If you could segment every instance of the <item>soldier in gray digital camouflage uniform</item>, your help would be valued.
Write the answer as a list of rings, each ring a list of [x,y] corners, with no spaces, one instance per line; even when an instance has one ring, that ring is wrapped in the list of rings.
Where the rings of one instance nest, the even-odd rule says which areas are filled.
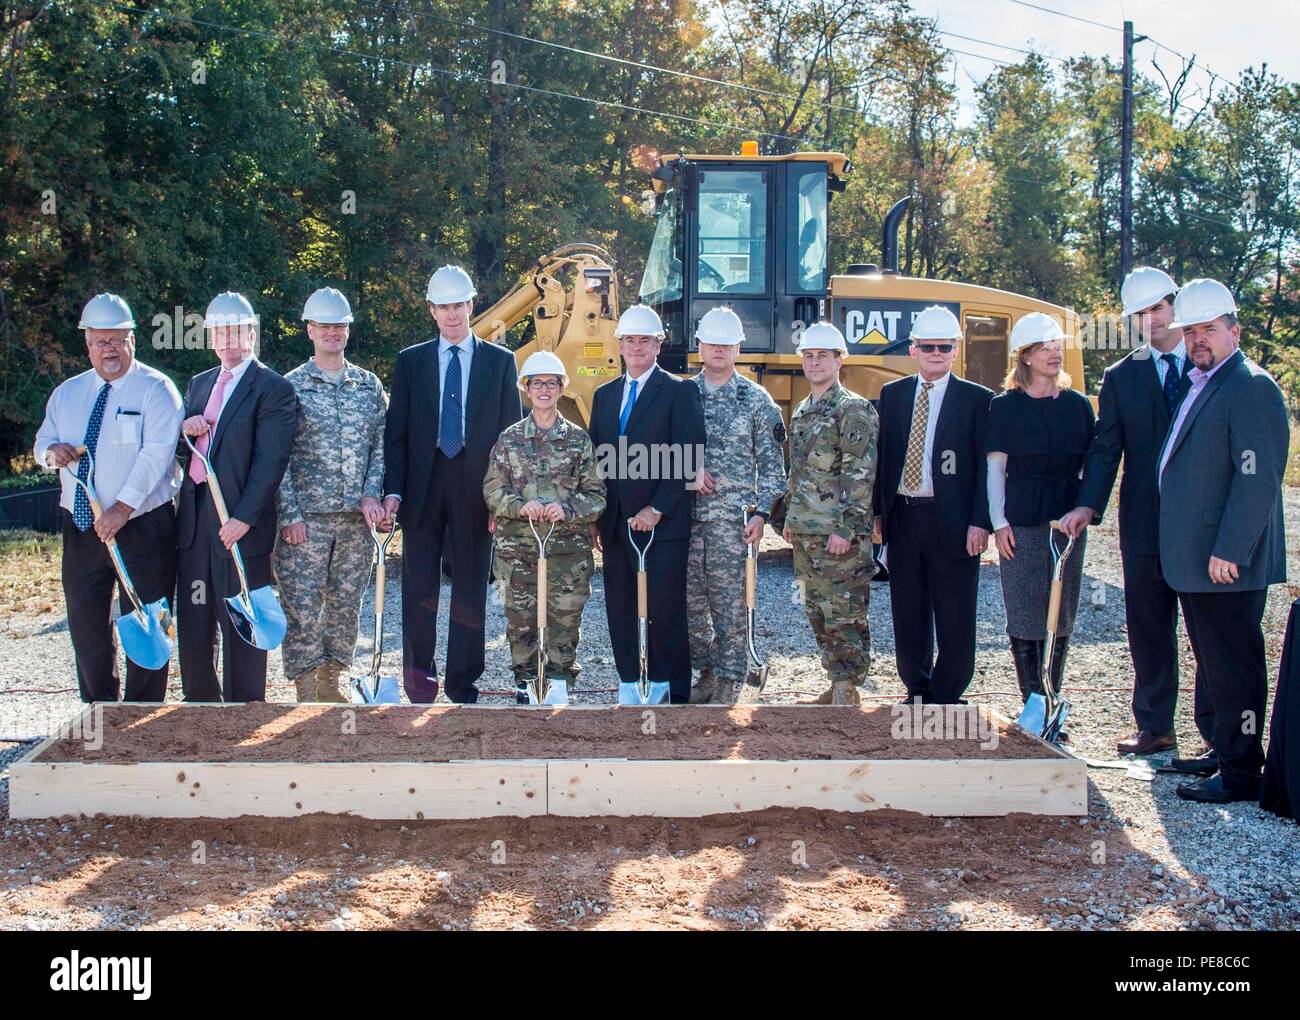
[[[849,705],[860,703],[858,688],[869,674],[871,661],[868,611],[869,583],[875,572],[871,541],[873,526],[872,498],[877,456],[878,416],[870,402],[843,387],[838,379],[847,344],[839,330],[829,323],[817,323],[804,329],[798,347],[811,391],[793,413],[790,425],[790,469],[784,537],[793,545],[795,578],[800,587],[806,613],[822,652],[822,661],[832,685],[811,703]]]
[[[705,470],[700,474],[690,536],[686,602],[692,663],[700,672],[691,696],[691,703],[732,703],[736,684],[744,680],[747,665],[744,589],[746,543],[758,542],[776,501],[784,494],[786,480],[782,447],[786,436],[780,411],[766,390],[735,372],[735,362],[744,338],[741,321],[733,310],[719,307],[708,311],[701,319],[696,333],[704,368],[693,380],[701,391],[706,427]],[[752,504],[758,511],[742,524],[742,512]]]
[[[556,521],[547,546],[547,628],[545,653],[548,677],[572,687],[580,672],[576,655],[582,613],[589,596],[594,563],[589,527],[605,507],[605,485],[598,472],[594,450],[587,432],[558,413],[557,406],[568,378],[562,361],[552,352],[535,352],[524,362],[518,382],[531,404],[531,414],[502,432],[493,448],[483,486],[494,534],[494,571],[501,586],[512,665],[520,701],[528,701],[522,691],[537,668],[537,578],[538,544],[529,523],[530,517],[543,537]]]
[[[298,420],[292,455],[277,498],[280,533],[274,564],[287,624],[282,650],[285,674],[293,679],[298,701],[346,702],[349,698],[340,686],[340,674],[351,667],[358,631],[360,603],[369,575],[373,547],[368,527],[385,519],[380,499],[383,474],[383,430],[387,399],[378,377],[344,359],[352,315],[346,297],[332,287],[313,292],[302,313],[315,351],[312,358],[286,375],[298,396]]]

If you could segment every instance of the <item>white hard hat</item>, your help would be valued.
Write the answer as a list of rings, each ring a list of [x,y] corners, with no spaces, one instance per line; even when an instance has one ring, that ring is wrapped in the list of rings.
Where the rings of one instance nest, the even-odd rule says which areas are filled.
[[[1162,270],[1152,267],[1139,267],[1130,272],[1124,280],[1121,289],[1122,315],[1126,317],[1133,315],[1157,304],[1164,298],[1177,293],[1178,287],[1170,276]]]
[[[469,301],[476,296],[476,290],[468,273],[459,266],[447,265],[434,272],[429,281],[426,294],[427,300],[434,304],[454,304]]]
[[[536,351],[527,357],[519,373],[519,385],[522,390],[526,381],[530,376],[547,375],[557,376],[566,386],[568,381],[568,374],[562,361],[555,353],[548,351]]]
[[[700,319],[696,332],[696,338],[698,342],[725,345],[738,345],[744,342],[743,325],[739,317],[730,307],[716,307],[706,312]]]
[[[1010,336],[1010,348],[1012,352],[1034,344],[1060,340],[1064,340],[1066,336],[1059,322],[1051,316],[1040,312],[1030,312],[1015,323]]]
[[[136,326],[130,307],[124,299],[114,294],[106,292],[95,296],[84,307],[79,324],[78,329],[130,329]]]
[[[218,295],[208,304],[204,319],[204,326],[208,328],[224,326],[257,325],[257,317],[249,301],[241,294],[228,290]]]
[[[916,316],[912,323],[909,341],[914,344],[918,341],[931,340],[959,340],[962,336],[960,324],[956,316],[946,307],[939,305],[928,306]]]
[[[312,293],[305,303],[301,317],[304,321],[333,324],[347,324],[353,321],[350,305],[345,295],[340,290],[328,287],[319,289]]]
[[[620,317],[614,331],[616,337],[636,336],[654,336],[661,339],[666,335],[661,319],[654,309],[646,305],[639,304],[626,309]]]
[[[847,345],[844,337],[840,330],[832,324],[827,322],[817,322],[806,327],[801,332],[797,348],[797,352],[801,353],[806,350],[835,350],[847,354]]]
[[[1237,314],[1237,306],[1232,294],[1224,284],[1212,279],[1200,278],[1188,282],[1177,294],[1174,305],[1174,320],[1170,328],[1180,328],[1212,321],[1224,315]]]

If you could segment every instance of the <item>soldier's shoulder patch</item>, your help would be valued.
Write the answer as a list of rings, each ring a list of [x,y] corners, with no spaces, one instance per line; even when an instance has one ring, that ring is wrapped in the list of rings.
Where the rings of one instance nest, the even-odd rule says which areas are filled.
[[[782,444],[786,441],[787,435],[786,429],[782,420],[779,418],[772,424],[772,433],[775,443]]]

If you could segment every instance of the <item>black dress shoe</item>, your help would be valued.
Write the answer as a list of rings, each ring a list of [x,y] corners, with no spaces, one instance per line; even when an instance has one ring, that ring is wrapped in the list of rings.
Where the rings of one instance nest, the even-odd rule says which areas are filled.
[[[1197,802],[1221,804],[1236,802],[1259,801],[1259,785],[1257,781],[1252,787],[1238,788],[1229,788],[1224,785],[1222,776],[1217,773],[1213,776],[1179,786],[1176,791],[1178,797]]]
[[[1218,770],[1218,761],[1217,752],[1210,750],[1203,755],[1190,758],[1172,758],[1168,767],[1174,771],[1190,775],[1213,776]]]

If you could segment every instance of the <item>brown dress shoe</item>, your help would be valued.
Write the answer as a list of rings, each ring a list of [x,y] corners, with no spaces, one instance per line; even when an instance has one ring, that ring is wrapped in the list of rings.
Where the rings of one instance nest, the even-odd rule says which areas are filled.
[[[1161,751],[1175,749],[1177,745],[1175,735],[1171,733],[1161,735],[1157,735],[1147,731],[1140,730],[1132,735],[1117,742],[1117,751],[1121,754],[1147,755]]]

